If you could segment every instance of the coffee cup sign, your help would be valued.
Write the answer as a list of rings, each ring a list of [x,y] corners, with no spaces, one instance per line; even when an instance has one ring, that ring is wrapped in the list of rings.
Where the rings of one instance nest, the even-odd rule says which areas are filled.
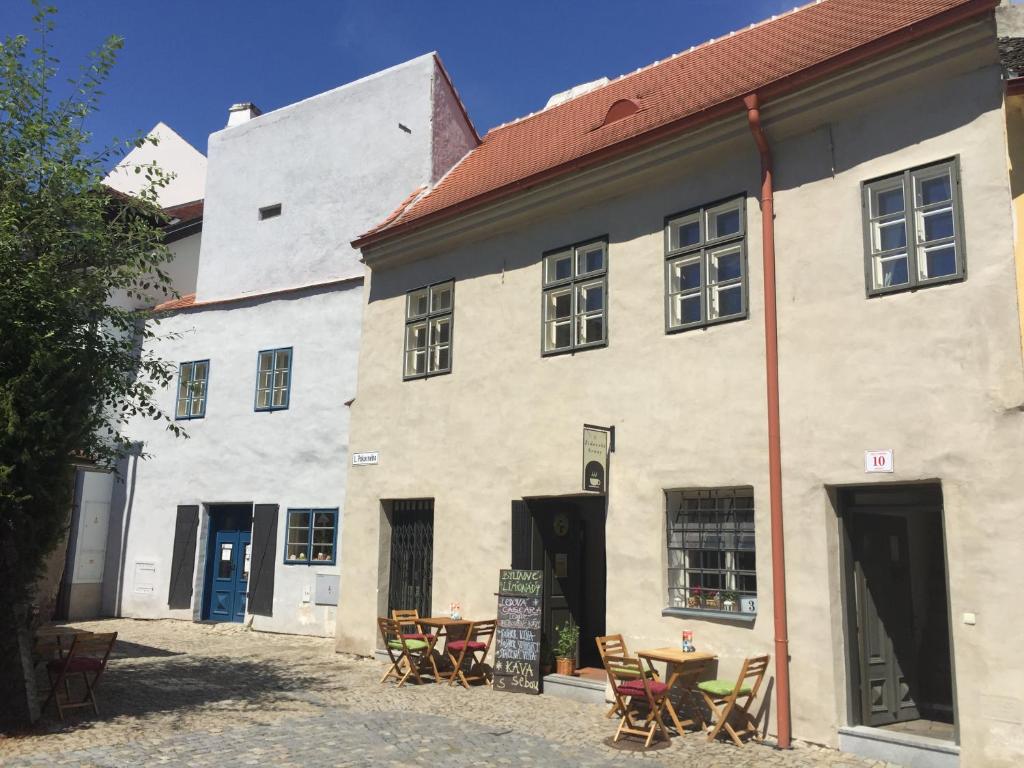
[[[605,493],[607,489],[607,467],[609,451],[610,429],[584,425],[583,436],[583,490],[596,493]]]

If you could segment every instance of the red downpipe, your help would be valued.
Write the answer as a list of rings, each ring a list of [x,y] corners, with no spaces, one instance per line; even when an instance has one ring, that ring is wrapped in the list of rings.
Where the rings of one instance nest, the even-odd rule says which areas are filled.
[[[773,603],[778,745],[781,750],[791,747],[789,661],[783,518],[778,343],[774,231],[773,182],[773,164],[770,146],[761,124],[759,96],[755,93],[744,98],[750,128],[760,155],[762,176],[761,195],[762,233],[768,434]]]

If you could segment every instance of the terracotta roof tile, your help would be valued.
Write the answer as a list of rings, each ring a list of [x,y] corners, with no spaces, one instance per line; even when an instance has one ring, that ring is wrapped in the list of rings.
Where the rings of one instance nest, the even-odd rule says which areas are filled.
[[[196,294],[194,293],[185,294],[178,298],[164,302],[155,306],[154,311],[168,311],[182,309],[192,307],[196,302]]]
[[[992,9],[996,0],[821,0],[815,3],[690,49],[556,106],[492,130],[436,186],[409,204],[416,193],[385,221],[353,242],[358,247],[397,232],[483,203],[632,147],[636,143],[680,129],[749,93],[809,75],[868,52],[869,46],[904,35],[918,36]],[[640,109],[603,126],[610,107],[620,100],[632,100]]]
[[[184,203],[162,209],[163,211],[174,223],[186,222],[203,217],[204,200],[200,199],[193,201]]]

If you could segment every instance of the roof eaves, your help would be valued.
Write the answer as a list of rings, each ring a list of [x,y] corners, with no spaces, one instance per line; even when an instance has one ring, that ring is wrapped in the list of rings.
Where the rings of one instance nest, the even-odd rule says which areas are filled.
[[[724,116],[743,105],[742,94],[625,139],[564,163],[490,190],[405,222],[396,217],[352,241],[352,247],[362,248],[448,219],[558,177],[625,154]],[[801,86],[862,62],[870,57],[890,52],[903,43],[921,38],[989,12],[998,4],[999,0],[973,0],[933,16],[897,29],[881,37],[805,68],[785,75],[756,89],[764,97],[775,97],[792,91]],[[814,5],[817,1],[759,23],[764,24]],[[690,49],[710,44],[721,37]],[[758,25],[753,25],[740,31],[746,31]],[[626,76],[636,75],[641,69]]]

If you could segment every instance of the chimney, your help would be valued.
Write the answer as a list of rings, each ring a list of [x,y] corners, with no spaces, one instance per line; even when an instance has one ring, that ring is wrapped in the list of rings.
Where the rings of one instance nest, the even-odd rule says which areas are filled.
[[[227,127],[232,127],[247,122],[253,118],[262,114],[261,110],[252,102],[236,103],[230,107]]]

